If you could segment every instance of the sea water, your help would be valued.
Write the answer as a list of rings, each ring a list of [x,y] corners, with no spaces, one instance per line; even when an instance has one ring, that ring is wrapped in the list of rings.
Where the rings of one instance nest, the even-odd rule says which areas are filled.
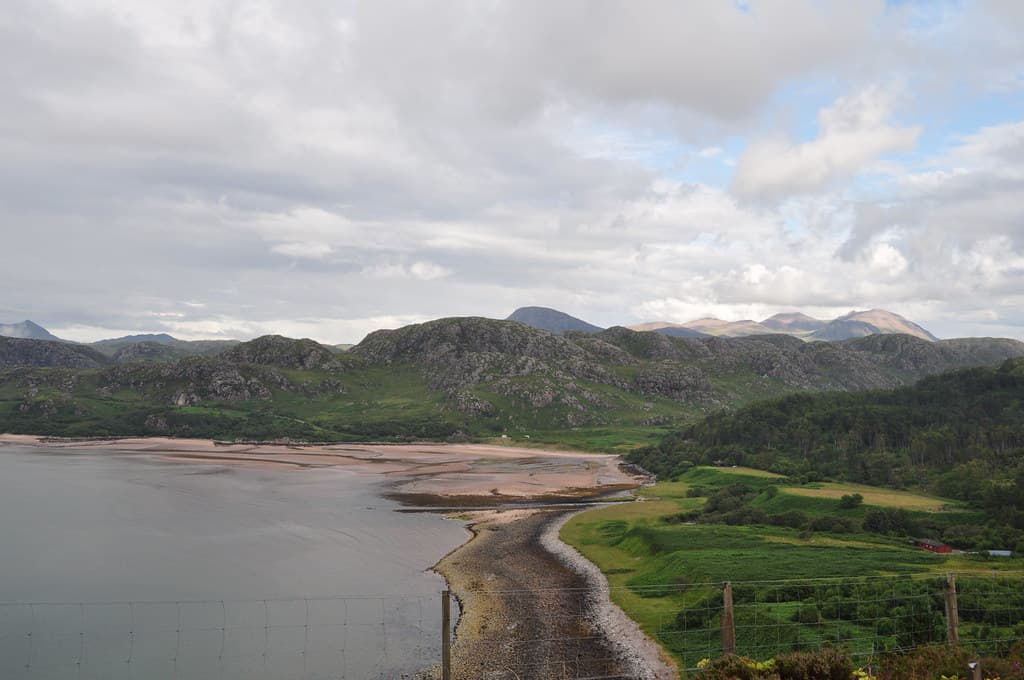
[[[167,462],[154,455],[113,451],[0,445],[0,678],[387,678],[408,677],[439,660],[442,580],[428,568],[468,537],[463,524],[432,514],[396,513],[397,504],[382,497],[383,477],[341,469],[279,470],[207,463]]]

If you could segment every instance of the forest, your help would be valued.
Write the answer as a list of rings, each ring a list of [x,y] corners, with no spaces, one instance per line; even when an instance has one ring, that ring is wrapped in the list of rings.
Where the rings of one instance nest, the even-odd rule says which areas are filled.
[[[995,367],[972,368],[925,378],[912,386],[890,390],[796,394],[710,415],[664,438],[659,444],[639,449],[629,456],[630,461],[666,479],[674,479],[698,465],[748,466],[781,474],[796,482],[831,480],[855,482],[900,489],[911,488],[966,502],[987,513],[986,523],[960,525],[952,532],[958,543],[969,546],[1020,540],[1024,528],[1024,359],[1010,359]],[[872,518],[882,527],[893,518]]]

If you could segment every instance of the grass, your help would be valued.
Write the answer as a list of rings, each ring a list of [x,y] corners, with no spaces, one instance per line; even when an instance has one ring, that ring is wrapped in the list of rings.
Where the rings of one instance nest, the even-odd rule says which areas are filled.
[[[886,489],[864,485],[847,483],[820,483],[798,487],[787,488],[785,493],[815,498],[840,499],[843,495],[860,494],[867,505],[901,508],[929,512],[936,512],[955,507],[962,507],[961,503],[912,492]]]
[[[655,444],[672,430],[668,427],[623,426],[621,427],[584,427],[565,430],[515,430],[506,433],[508,439],[497,437],[486,437],[488,443],[503,444],[560,450],[614,453],[626,453],[639,447]]]
[[[706,493],[740,481],[762,491],[774,485],[779,492],[756,497],[766,512],[803,511],[810,517],[825,514],[858,517],[870,506],[901,507],[920,517],[976,520],[975,513],[943,511],[956,504],[936,497],[851,484],[822,484],[811,486],[786,486],[781,476],[747,468],[697,467],[687,472],[677,481],[659,483],[639,491],[642,502],[606,506],[574,516],[563,528],[560,536],[598,566],[608,577],[612,599],[647,632],[687,665],[694,662],[690,654],[711,644],[716,635],[706,632],[679,632],[677,617],[681,611],[703,607],[715,584],[728,580],[735,583],[902,575],[923,578],[940,577],[947,572],[993,575],[994,570],[1020,569],[1012,560],[990,561],[971,556],[937,555],[914,548],[905,539],[871,534],[805,533],[782,527],[673,523],[679,514],[698,509],[706,499],[692,495],[697,488]],[[782,601],[760,615],[774,618],[786,633],[777,640],[762,641],[753,627],[738,635],[755,649],[760,645],[817,645],[822,632],[791,625],[801,601]],[[861,630],[853,623],[834,622],[829,634],[853,637],[872,636],[872,630]],[[856,492],[864,496],[864,507],[840,510],[839,497]],[[878,644],[898,644],[896,637]]]

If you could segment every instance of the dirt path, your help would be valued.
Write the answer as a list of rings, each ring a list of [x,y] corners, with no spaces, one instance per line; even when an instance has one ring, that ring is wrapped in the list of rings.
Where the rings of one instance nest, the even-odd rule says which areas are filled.
[[[549,525],[568,513],[562,510],[516,510],[487,512],[473,527],[475,537],[441,561],[436,568],[445,577],[463,606],[453,651],[453,677],[458,680],[542,680],[586,678],[636,678],[616,651],[589,618],[587,581],[542,547],[542,538]]]

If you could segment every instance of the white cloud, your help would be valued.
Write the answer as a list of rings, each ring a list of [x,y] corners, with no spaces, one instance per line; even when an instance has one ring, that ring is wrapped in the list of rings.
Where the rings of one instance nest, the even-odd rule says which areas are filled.
[[[424,281],[428,281],[447,277],[453,274],[451,270],[442,266],[427,262],[415,262],[409,268],[409,272],[413,278]]]
[[[293,242],[276,244],[270,248],[272,252],[290,257],[298,258],[321,259],[332,253],[332,249],[327,243],[313,242],[306,241],[304,242]]]
[[[797,145],[781,139],[766,139],[753,142],[739,159],[733,186],[736,192],[743,196],[783,198],[792,195],[818,191],[827,188],[835,181],[855,174],[870,162],[887,153],[913,149],[920,133],[920,127],[894,127],[887,122],[891,113],[893,94],[877,87],[871,87],[852,95],[840,98],[830,107],[821,110],[818,115],[819,133],[817,139]]]

